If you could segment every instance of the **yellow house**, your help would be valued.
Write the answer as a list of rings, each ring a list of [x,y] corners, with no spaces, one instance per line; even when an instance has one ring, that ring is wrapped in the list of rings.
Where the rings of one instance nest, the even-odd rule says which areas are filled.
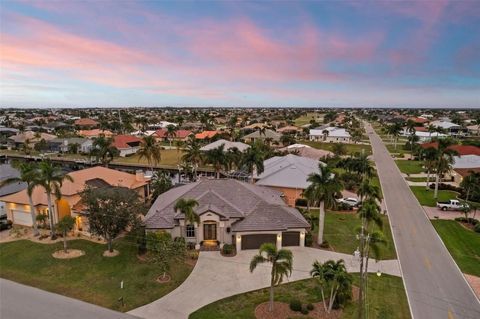
[[[69,215],[77,218],[77,230],[82,229],[85,221],[82,221],[82,212],[81,193],[87,185],[94,186],[117,186],[129,188],[138,192],[140,198],[145,199],[148,195],[148,181],[141,172],[137,172],[135,175],[99,166],[94,167],[69,173],[68,175],[72,177],[73,182],[65,181],[61,188],[61,199],[57,200],[54,194],[52,194],[54,223],[57,223],[64,216]],[[26,189],[8,196],[0,197],[0,201],[4,202],[8,220],[12,220],[13,224],[28,226],[32,226],[32,219],[30,213],[29,200]],[[35,187],[32,197],[34,206],[35,214],[48,214],[48,206],[47,195],[45,191],[42,187]]]

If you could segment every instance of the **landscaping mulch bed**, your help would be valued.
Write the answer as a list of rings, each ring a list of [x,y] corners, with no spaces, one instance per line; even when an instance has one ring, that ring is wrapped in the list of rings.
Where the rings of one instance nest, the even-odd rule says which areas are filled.
[[[292,311],[287,303],[279,302],[274,302],[274,307],[272,312],[269,311],[269,302],[265,302],[257,306],[255,310],[255,317],[258,319],[274,319],[303,318],[326,319],[337,319],[341,318],[342,310],[332,310],[331,313],[326,313],[323,305],[321,302],[313,304],[315,308],[307,314],[303,314],[299,312]]]
[[[68,249],[66,254],[64,250],[55,251],[52,255],[54,258],[61,259],[70,259],[79,257],[85,255],[85,253],[83,250],[73,249]]]
[[[113,257],[118,256],[120,252],[119,251],[114,249],[113,252],[107,251],[109,250],[104,251],[103,256],[106,257]]]
[[[161,284],[170,282],[171,278],[171,276],[167,274],[164,275],[166,276],[162,275],[161,275],[156,278],[156,282]]]

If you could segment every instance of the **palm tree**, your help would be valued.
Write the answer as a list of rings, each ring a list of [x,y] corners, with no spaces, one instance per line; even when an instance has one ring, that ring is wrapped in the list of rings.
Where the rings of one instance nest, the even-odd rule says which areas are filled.
[[[206,162],[210,164],[214,167],[216,174],[216,179],[220,178],[220,173],[221,169],[226,167],[228,163],[227,164],[227,159],[224,148],[226,146],[223,144],[218,147],[207,151],[206,154]]]
[[[342,185],[337,180],[332,172],[330,167],[319,164],[319,173],[311,173],[307,179],[310,184],[304,192],[304,196],[310,202],[319,204],[319,225],[317,242],[320,246],[323,242],[323,234],[325,218],[325,208],[332,208],[337,205],[336,198],[340,193],[342,189]]]
[[[465,201],[469,202],[468,201],[470,198],[470,194],[474,192],[476,193],[480,193],[480,172],[469,171],[469,175],[464,178],[460,184],[460,186],[464,189],[465,193]]]
[[[174,208],[174,211],[182,213],[184,216],[185,226],[199,224],[200,222],[200,217],[195,212],[195,207],[199,206],[198,205],[198,202],[194,199],[189,199],[181,198],[176,201]],[[195,232],[195,238],[197,241],[197,232]],[[185,231],[181,231],[182,235]]]
[[[270,243],[265,243],[261,245],[258,254],[253,257],[250,263],[250,272],[253,272],[259,264],[268,263],[272,264],[270,287],[270,296],[269,311],[273,311],[274,293],[274,287],[282,283],[284,276],[288,277],[292,274],[293,260],[293,255],[291,251],[286,249],[282,249],[278,250],[274,244]]]
[[[433,170],[434,170],[435,166],[435,162],[437,150],[433,147],[428,147],[430,148],[424,149],[423,148],[421,156],[422,155],[424,162],[424,166],[426,167],[427,171],[427,175],[426,190],[430,189],[429,188],[430,180],[430,175]]]
[[[96,161],[100,161],[103,166],[108,167],[109,162],[111,162],[115,156],[119,153],[117,148],[112,145],[113,141],[113,138],[108,138],[104,136],[99,137],[94,139],[91,154],[96,157]]]
[[[177,128],[175,125],[168,125],[167,128],[166,136],[169,141],[170,147],[172,146],[172,141],[176,136],[177,133],[176,133],[178,129]]]
[[[44,188],[46,192],[48,205],[48,210],[51,236],[52,240],[55,239],[54,220],[54,215],[51,194],[52,196],[52,192],[59,201],[62,195],[61,192],[61,188],[65,180],[73,182],[73,178],[69,175],[67,175],[63,172],[59,166],[55,166],[49,161],[43,161],[39,164],[38,177],[38,184]]]
[[[192,164],[194,172],[194,179],[196,182],[197,174],[197,170],[198,166],[202,163],[203,159],[203,154],[201,150],[199,149],[201,148],[199,142],[198,144],[198,140],[193,137],[190,137],[186,143],[185,152],[182,157],[182,161],[187,162]]]
[[[242,164],[247,170],[250,175],[252,184],[254,181],[254,171],[256,170],[257,175],[260,175],[264,170],[264,162],[265,156],[263,152],[259,148],[254,145],[246,150],[243,156],[242,160]]]
[[[32,147],[30,145],[31,142],[30,139],[27,138],[22,145],[22,150],[25,155],[29,155],[32,149]]]
[[[35,213],[35,209],[32,197],[33,191],[38,184],[38,175],[37,166],[35,163],[21,162],[14,162],[13,166],[20,171],[20,177],[11,177],[4,180],[0,183],[0,187],[10,184],[15,184],[23,182],[27,184],[27,193],[29,201],[30,210],[32,221],[33,230],[34,236],[38,236],[39,232],[37,226]]]
[[[386,128],[387,133],[392,136],[394,143],[394,148],[396,151],[397,147],[397,143],[398,137],[400,134],[402,130],[402,125],[399,123],[395,123],[390,125]]]
[[[67,233],[71,230],[72,230],[75,223],[75,219],[73,217],[66,215],[68,216],[65,216],[58,222],[56,226],[59,231],[61,231],[63,238],[64,253],[68,253],[67,244]]]
[[[158,165],[161,160],[161,148],[159,144],[158,144],[153,136],[146,136],[142,138],[142,139],[139,151],[137,152],[139,156],[139,160],[145,158],[150,167],[150,168],[153,173],[154,165]]]
[[[365,199],[372,199],[376,200],[381,201],[382,197],[381,195],[380,188],[377,186],[372,184],[369,179],[364,179],[357,190],[357,194],[360,198],[361,203]]]
[[[313,264],[310,273],[312,277],[317,279],[320,285],[324,308],[327,313],[330,313],[332,309],[337,296],[340,294],[351,294],[351,288],[353,280],[352,276],[348,274],[343,259],[337,261],[329,260],[322,264],[316,260]],[[330,293],[329,304],[327,308],[324,290],[326,287],[330,287]]]
[[[447,173],[451,171],[454,160],[454,156],[458,155],[458,152],[454,150],[449,148],[449,146],[453,145],[453,141],[450,139],[439,139],[438,144],[435,162],[436,178],[435,185],[434,198],[437,199],[438,195],[438,188],[440,176]]]

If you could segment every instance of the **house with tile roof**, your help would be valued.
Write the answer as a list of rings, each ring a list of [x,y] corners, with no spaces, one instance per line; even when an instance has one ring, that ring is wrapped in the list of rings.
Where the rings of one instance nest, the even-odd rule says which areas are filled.
[[[96,121],[92,119],[88,118],[81,118],[74,121],[74,125],[79,128],[91,129],[94,128],[98,127],[99,123]]]
[[[61,188],[61,200],[55,200],[53,204],[54,215],[54,223],[56,223],[65,216],[69,215],[76,218],[76,230],[88,231],[88,225],[84,208],[81,202],[81,193],[88,185],[97,187],[100,186],[112,186],[125,187],[136,191],[142,199],[148,197],[148,179],[139,171],[135,175],[99,166],[89,168],[72,172],[68,174],[74,181],[65,180]],[[29,198],[25,189],[16,193],[0,197],[0,201],[4,202],[6,207],[7,217],[15,224],[26,226],[31,226],[32,222],[30,214]],[[36,187],[33,191],[32,197],[35,213],[48,215],[48,206],[47,195],[42,187]],[[54,193],[51,198],[55,198]]]
[[[107,130],[96,129],[92,129],[90,130],[80,130],[78,133],[79,136],[87,138],[97,138],[101,136],[109,137],[113,136],[113,133],[111,131]]]
[[[312,141],[321,141],[333,143],[351,143],[351,136],[345,128],[335,127],[325,125],[320,127],[310,130],[309,135],[309,139]]]
[[[174,237],[183,237],[189,242],[195,243],[198,249],[201,245],[206,246],[232,244],[236,246],[237,251],[248,249],[258,249],[263,243],[268,242],[276,244],[279,248],[285,246],[303,246],[306,232],[310,226],[303,216],[297,209],[287,206],[283,200],[281,192],[265,187],[251,184],[232,179],[207,179],[201,181],[174,188],[160,195],[153,204],[146,216],[145,223],[147,231],[163,230],[169,232]],[[174,210],[175,203],[181,198],[188,199],[195,199],[198,203],[194,210],[200,219],[199,223],[191,224],[185,221],[184,215],[180,212]]]
[[[261,129],[249,134],[242,137],[242,140],[248,143],[253,143],[257,140],[261,140],[264,141],[268,139],[279,142],[281,137],[281,134],[269,129]]]
[[[295,206],[295,202],[298,198],[302,198],[302,192],[311,184],[306,180],[310,174],[319,172],[319,165],[325,165],[325,164],[317,160],[292,154],[289,154],[285,156],[275,156],[264,161],[264,171],[260,174],[254,173],[254,180],[256,185],[266,186],[283,193],[285,201],[291,206]]]
[[[215,136],[220,133],[219,131],[215,130],[211,131],[205,131],[195,134],[195,138],[198,139],[202,140],[207,139],[213,138]]]
[[[175,132],[175,136],[172,140],[186,141],[193,133],[192,131],[188,130],[176,130]],[[168,141],[167,133],[167,129],[160,129],[156,131],[150,136],[152,136],[158,141]]]
[[[222,139],[216,141],[206,145],[200,148],[201,151],[207,151],[218,148],[222,145],[224,145],[224,150],[227,151],[235,148],[239,150],[241,152],[243,152],[249,148],[250,148],[250,145],[240,142],[234,142]]]
[[[118,149],[120,158],[121,157],[125,157],[131,155],[136,154],[140,148],[141,143],[141,139],[135,136],[129,135],[117,135],[112,138],[114,139],[113,140],[112,145],[116,148]]]

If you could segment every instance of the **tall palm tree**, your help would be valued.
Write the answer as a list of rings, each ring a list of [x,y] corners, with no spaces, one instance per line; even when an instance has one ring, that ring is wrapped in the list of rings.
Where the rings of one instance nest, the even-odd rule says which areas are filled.
[[[73,178],[69,175],[65,174],[59,166],[56,166],[49,161],[43,161],[39,164],[38,171],[38,181],[39,185],[45,189],[47,197],[49,217],[49,221],[51,230],[51,238],[55,240],[54,219],[54,215],[51,195],[54,194],[57,200],[60,200],[62,195],[61,192],[61,188],[65,180],[73,182]]]
[[[360,184],[359,188],[357,190],[357,194],[360,198],[360,199],[362,203],[364,199],[372,199],[376,200],[381,201],[382,198],[381,194],[380,189],[378,186],[372,184],[369,179],[364,179]]]
[[[4,180],[0,183],[0,187],[10,184],[15,184],[23,182],[27,184],[27,193],[29,201],[30,210],[32,221],[33,230],[34,236],[38,236],[39,233],[36,222],[35,209],[32,197],[33,191],[38,184],[38,175],[37,166],[35,163],[21,162],[14,162],[13,166],[20,171],[20,177],[14,177],[8,178]]]
[[[480,193],[480,172],[469,171],[469,175],[464,178],[460,184],[460,186],[464,189],[465,193],[465,201],[469,201],[471,193]]]
[[[190,225],[195,225],[195,223],[199,224],[200,222],[200,217],[195,212],[195,207],[199,206],[198,205],[198,202],[194,199],[189,199],[181,198],[176,201],[174,208],[174,211],[182,213],[184,215],[185,225],[185,226]],[[197,241],[197,232],[195,232],[195,238]],[[184,233],[183,229],[182,231],[181,229],[182,234]]]
[[[264,170],[264,162],[265,156],[261,149],[254,145],[247,149],[244,153],[242,160],[242,164],[247,170],[250,175],[251,179],[252,184],[254,180],[254,171],[256,170],[257,175],[260,175]]]
[[[108,165],[119,152],[118,149],[113,146],[113,138],[108,138],[104,136],[100,136],[97,138],[95,138],[93,143],[92,148],[91,154],[96,157],[96,160],[101,162],[102,166],[108,167]]]
[[[427,175],[426,190],[430,189],[429,188],[430,180],[430,176],[433,171],[434,171],[435,167],[435,163],[437,150],[433,147],[428,147],[430,148],[423,149],[422,152],[421,156],[422,156],[424,163],[425,168],[426,167],[427,171]]]
[[[451,171],[454,160],[454,156],[458,155],[458,152],[454,150],[449,148],[449,146],[453,145],[453,141],[450,139],[439,139],[438,144],[436,155],[435,164],[436,178],[435,185],[434,198],[437,199],[438,195],[438,188],[440,176],[447,173]]]
[[[399,137],[402,130],[402,125],[399,123],[395,123],[388,126],[387,126],[386,130],[388,134],[392,136],[394,143],[394,147],[395,151],[397,149],[397,145],[398,137]]]
[[[210,164],[214,167],[216,174],[216,179],[220,178],[220,173],[221,169],[226,167],[228,164],[226,154],[224,149],[225,145],[223,144],[218,147],[207,151],[206,154],[206,162]]]
[[[336,196],[340,195],[343,186],[337,180],[334,176],[330,167],[319,164],[319,172],[310,174],[307,180],[310,184],[304,192],[304,196],[309,201],[313,203],[318,203],[319,207],[319,225],[317,242],[319,245],[323,243],[323,234],[325,218],[325,208],[333,208],[337,205]]]
[[[172,146],[172,141],[176,136],[178,128],[174,125],[168,125],[167,128],[166,136],[169,141],[170,147]]]
[[[293,255],[290,250],[284,249],[277,250],[276,245],[271,243],[265,243],[261,245],[258,254],[253,257],[250,263],[250,272],[253,272],[259,264],[267,263],[271,263],[272,267],[271,273],[270,290],[270,296],[269,311],[273,311],[274,291],[274,287],[282,283],[285,276],[289,277],[292,273],[293,261]]]
[[[196,182],[197,174],[197,170],[198,166],[202,163],[203,159],[203,154],[201,150],[200,151],[201,146],[198,142],[198,140],[193,137],[190,137],[187,141],[185,149],[185,152],[182,157],[182,161],[187,162],[192,164],[194,172],[194,179]]]
[[[153,173],[154,165],[158,165],[161,160],[161,148],[159,144],[158,144],[153,136],[146,136],[142,138],[142,139],[139,151],[137,152],[139,156],[139,160],[145,158],[150,167],[150,168]]]

